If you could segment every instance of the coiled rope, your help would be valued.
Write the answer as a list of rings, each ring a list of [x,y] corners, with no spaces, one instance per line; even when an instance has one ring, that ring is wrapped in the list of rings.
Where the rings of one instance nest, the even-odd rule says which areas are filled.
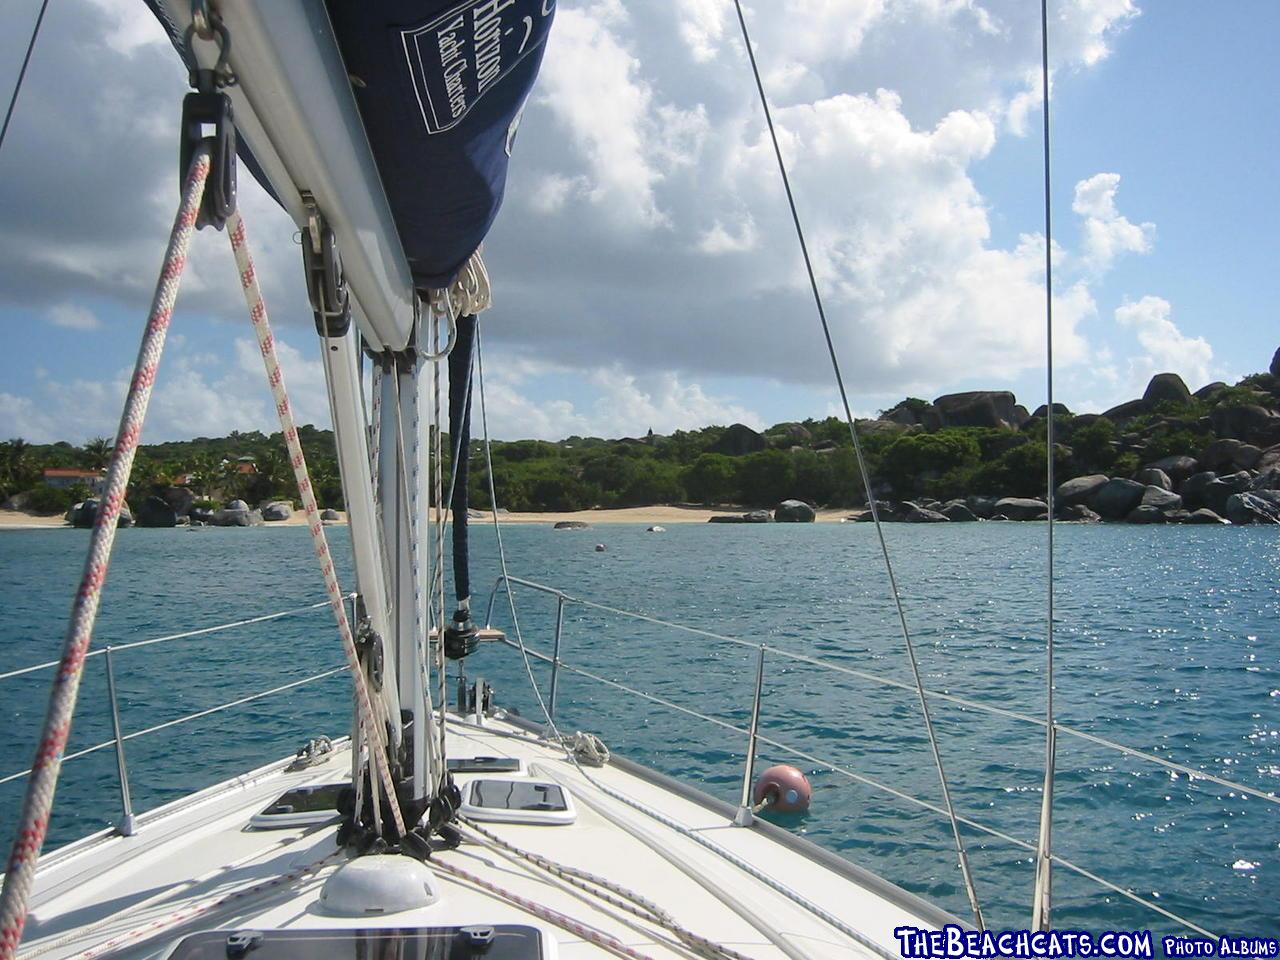
[[[335,617],[356,693],[357,710],[366,735],[371,741],[371,758],[386,796],[398,836],[404,836],[406,832],[389,768],[385,730],[377,718],[360,663],[346,610],[297,429],[256,272],[247,244],[247,236],[241,213],[237,210],[227,218],[228,233],[253,327],[257,338],[282,431],[331,607]]]
[[[59,668],[53,682],[41,739],[35,756],[0,897],[0,960],[12,960],[22,936],[39,856],[47,831],[60,768],[72,723],[84,662],[90,645],[119,518],[199,210],[211,166],[208,147],[197,148],[186,177],[123,410],[117,438],[77,594],[74,601]]]

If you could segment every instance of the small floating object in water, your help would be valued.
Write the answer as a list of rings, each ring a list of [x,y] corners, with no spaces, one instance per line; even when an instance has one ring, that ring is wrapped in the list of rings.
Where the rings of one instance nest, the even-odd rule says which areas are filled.
[[[646,532],[655,533],[661,533],[666,532],[666,528],[660,525],[654,525],[647,528]]]
[[[595,552],[606,552],[606,548],[604,544],[598,542],[595,546]]]
[[[757,805],[766,804],[769,808],[784,812],[804,812],[809,808],[812,796],[812,789],[807,779],[801,771],[791,765],[775,765],[765,770],[756,782],[753,789],[753,803]]]

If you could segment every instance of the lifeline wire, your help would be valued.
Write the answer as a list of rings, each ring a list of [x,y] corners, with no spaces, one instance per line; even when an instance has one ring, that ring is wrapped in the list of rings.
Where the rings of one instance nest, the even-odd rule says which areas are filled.
[[[761,883],[795,903],[820,920],[886,960],[894,960],[894,955],[848,924],[802,895],[757,869],[753,865],[703,836],[699,831],[691,829],[601,783],[585,770],[572,749],[565,745],[566,756],[587,782],[604,794],[635,809],[712,852]],[[497,507],[490,436],[488,430],[484,383],[482,342],[477,325],[475,346],[483,438],[488,472],[492,514],[503,580],[507,585],[507,593],[514,631],[530,685],[548,729],[557,743],[566,744],[550,714],[532,671],[529,651],[524,642],[508,572]],[[744,917],[758,930],[773,939],[759,925]]]
[[[1055,478],[1054,461],[1053,319],[1050,120],[1047,0],[1041,0],[1041,23],[1044,204],[1045,236],[1047,432],[1047,611],[1046,634],[1046,719],[1045,770],[1039,835],[1037,844],[1032,927],[1046,930],[1051,922],[1052,876],[1052,854],[1051,841],[1056,750],[1056,729],[1054,721],[1054,615],[1055,611],[1054,546]]]
[[[763,84],[753,50],[741,0],[734,0],[742,35],[771,139],[836,381],[887,573],[894,602],[920,701],[924,723],[940,780],[943,798],[950,822],[967,894],[977,927],[983,930],[984,922],[964,843],[955,811],[915,652],[870,480],[825,310]]]

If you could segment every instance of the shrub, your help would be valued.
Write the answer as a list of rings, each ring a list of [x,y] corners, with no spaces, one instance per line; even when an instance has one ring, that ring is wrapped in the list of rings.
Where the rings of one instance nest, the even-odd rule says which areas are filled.
[[[40,484],[30,491],[28,506],[31,511],[43,514],[54,514],[63,513],[78,501],[73,490],[54,487],[47,484]]]
[[[936,433],[909,434],[898,437],[885,451],[881,466],[882,474],[900,497],[923,490],[926,483],[956,470],[974,466],[979,462],[981,453],[978,441],[970,434],[962,430],[945,429]]]

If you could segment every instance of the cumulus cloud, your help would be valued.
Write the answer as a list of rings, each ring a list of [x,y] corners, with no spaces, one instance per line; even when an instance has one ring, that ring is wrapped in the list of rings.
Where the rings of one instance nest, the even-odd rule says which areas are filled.
[[[1092,268],[1099,271],[1108,269],[1119,255],[1126,253],[1147,253],[1152,249],[1156,226],[1151,223],[1134,224],[1118,212],[1115,201],[1121,178],[1116,173],[1099,173],[1076,184],[1072,210],[1083,217],[1084,242],[1083,257]]]
[[[233,430],[278,432],[279,426],[256,341],[241,337],[234,340],[231,358],[195,352],[179,336],[169,341],[159,371],[143,435],[144,444],[202,436],[221,436]],[[76,378],[64,380],[52,376],[41,378],[32,397],[0,392],[0,423],[5,436],[20,436],[32,442],[70,441],[77,444],[96,436],[115,436],[132,368],[121,368],[102,379]],[[330,420],[321,361],[277,338],[277,348],[298,422],[328,425]]]
[[[93,312],[80,305],[69,303],[60,303],[48,309],[48,318],[53,325],[64,328],[82,331],[91,331],[101,328],[101,322]]]
[[[1130,366],[1130,383],[1139,390],[1151,375],[1158,372],[1176,372],[1194,389],[1211,380],[1213,372],[1213,349],[1203,337],[1190,337],[1182,333],[1172,319],[1172,305],[1158,296],[1145,296],[1138,301],[1121,305],[1115,312],[1115,320],[1123,327],[1133,331],[1146,355],[1132,359]]]
[[[668,372],[642,376],[632,375],[619,365],[571,372],[553,363],[522,357],[503,357],[486,367],[485,391],[493,437],[500,439],[532,438],[553,440],[575,435],[613,437],[644,434],[649,428],[660,434],[718,424],[742,422],[754,427],[764,427],[761,417],[751,409],[708,392],[702,385],[684,381],[680,376]],[[534,401],[527,393],[540,379],[566,376],[572,373],[592,395],[582,401]]]
[[[815,388],[830,377],[790,219],[730,2],[695,0],[674,7],[660,0],[562,0],[539,85],[525,115],[502,215],[485,248],[497,304],[485,322],[491,344],[504,357],[532,358],[590,386],[590,396],[553,402],[555,382],[494,378],[495,400],[536,433],[634,431],[755,417],[752,407],[700,387],[728,374]],[[1029,234],[1008,245],[992,242],[989,208],[970,173],[1006,133],[1012,114],[1033,110],[1039,50],[1039,11],[1018,0],[755,0],[746,7],[835,335],[851,386],[864,398],[1006,380],[1042,364],[1043,237]],[[53,321],[58,305],[109,302],[144,314],[176,199],[173,139],[185,79],[175,54],[144,9],[125,0],[66,0],[50,9],[49,34],[69,37],[71,49],[34,65],[7,144],[0,188],[0,309],[20,307]],[[1086,240],[1080,255],[1055,253],[1062,265],[1089,263],[1088,272],[1063,277],[1057,301],[1059,363],[1084,367],[1091,350],[1081,328],[1097,316],[1092,284],[1120,253],[1151,245],[1150,224],[1132,224],[1116,210],[1114,174],[1102,174],[1083,193]],[[281,329],[310,324],[292,223],[242,174],[241,195],[274,323]],[[1053,26],[1057,83],[1105,58],[1137,11],[1131,0],[1063,0]],[[256,400],[241,406],[242,359],[229,342],[220,362],[170,368],[186,423],[270,424]],[[244,311],[223,235],[205,231],[196,237],[179,307],[218,318]],[[6,415],[40,425],[11,388]],[[325,420],[318,379],[309,388]]]

